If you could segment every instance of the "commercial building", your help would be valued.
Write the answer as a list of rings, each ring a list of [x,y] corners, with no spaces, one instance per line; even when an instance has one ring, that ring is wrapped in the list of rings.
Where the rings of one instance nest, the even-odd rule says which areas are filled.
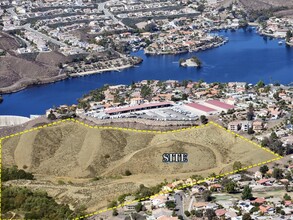
[[[105,113],[109,115],[114,115],[123,113],[127,113],[144,110],[151,109],[167,107],[169,107],[173,106],[173,103],[171,102],[161,102],[157,103],[151,103],[138,105],[126,107],[117,108],[106,110]]]
[[[210,101],[206,101],[204,104],[209,107],[210,107],[219,111],[223,111],[226,112],[230,109],[235,109],[235,107],[236,106],[232,105],[216,100],[208,100]]]
[[[216,113],[217,111],[217,110],[201,104],[197,103],[188,103],[190,104],[186,104],[185,107],[189,110],[196,113],[198,115],[211,115]]]

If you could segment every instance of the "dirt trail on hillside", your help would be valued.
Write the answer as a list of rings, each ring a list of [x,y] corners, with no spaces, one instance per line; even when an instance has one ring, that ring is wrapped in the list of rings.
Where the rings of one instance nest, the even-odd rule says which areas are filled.
[[[184,131],[161,134],[127,131],[111,129],[92,129],[73,122],[65,122],[56,125],[4,140],[2,149],[3,167],[17,165],[21,168],[26,165],[28,171],[33,172],[38,179],[24,184],[34,189],[42,188],[59,201],[67,203],[74,207],[81,204],[85,204],[90,212],[105,207],[107,202],[126,192],[134,192],[142,184],[152,186],[166,180],[170,182],[176,179],[186,179],[195,174],[199,174],[205,177],[212,173],[232,172],[234,162],[239,161],[245,166],[273,159],[275,156],[211,124],[205,127],[189,129]],[[188,163],[162,163],[162,153],[188,153]],[[92,181],[94,177],[103,176],[99,181]],[[131,172],[132,176],[124,176],[126,170]],[[63,181],[65,185],[58,185],[59,179]],[[12,182],[16,185],[22,185],[22,182]]]

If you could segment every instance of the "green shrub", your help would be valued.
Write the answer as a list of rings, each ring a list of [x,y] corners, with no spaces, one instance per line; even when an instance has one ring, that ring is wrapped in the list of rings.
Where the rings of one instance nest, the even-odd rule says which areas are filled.
[[[125,171],[125,176],[129,176],[133,174],[128,170]]]

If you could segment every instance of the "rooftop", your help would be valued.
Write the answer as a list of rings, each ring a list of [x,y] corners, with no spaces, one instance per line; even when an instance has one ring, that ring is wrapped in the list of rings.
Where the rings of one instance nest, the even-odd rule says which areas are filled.
[[[191,104],[187,104],[187,106],[197,109],[201,111],[208,112],[212,112],[216,111],[216,110],[200,104],[196,103],[189,103]]]
[[[235,107],[235,106],[227,104],[223,102],[216,100],[208,100],[210,101],[206,101],[206,103],[219,107],[225,109],[234,109]]]
[[[108,114],[111,114],[127,112],[132,111],[143,109],[149,108],[162,107],[160,106],[172,105],[172,103],[170,102],[161,102],[157,103],[152,103],[144,104],[128,107],[117,108],[104,111]]]

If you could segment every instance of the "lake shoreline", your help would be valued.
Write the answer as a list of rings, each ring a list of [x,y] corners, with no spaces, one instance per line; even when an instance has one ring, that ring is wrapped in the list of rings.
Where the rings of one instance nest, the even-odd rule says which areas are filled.
[[[133,82],[138,82],[144,80],[179,80],[177,81],[190,80],[195,81],[202,80],[208,83],[217,82],[225,83],[230,82],[245,82],[254,84],[261,80],[267,84],[277,82],[284,85],[287,85],[293,82],[293,76],[291,73],[293,69],[293,49],[285,45],[279,45],[278,39],[265,39],[258,34],[255,29],[250,30],[240,29],[235,32],[222,30],[214,33],[229,38],[229,43],[224,46],[209,50],[178,55],[146,56],[142,49],[129,55],[143,58],[143,62],[139,65],[135,65],[134,68],[121,69],[119,73],[117,69],[106,69],[111,72],[99,74],[95,71],[89,71],[77,74],[82,76],[70,78],[46,85],[38,86],[32,86],[17,93],[3,95],[4,101],[0,106],[1,115],[8,114],[21,115],[25,116],[32,115],[43,114],[46,109],[64,104],[70,105],[76,103],[77,98],[81,97],[93,90],[100,88],[106,84],[113,85],[129,85]],[[187,59],[193,56],[198,57],[202,62],[204,68],[180,68],[178,60],[183,59]]]
[[[81,77],[89,75],[98,74],[102,74],[107,72],[111,72],[115,71],[120,72],[120,70],[131,68],[139,64],[139,63],[131,65],[130,64],[118,67],[109,68],[100,70],[95,70],[82,72],[70,74],[71,75],[64,74],[57,76],[49,78],[34,80],[20,81],[10,86],[2,88],[0,88],[0,95],[6,95],[16,93],[31,87],[39,86],[43,85],[52,84],[60,81],[67,80],[71,78]]]
[[[95,70],[76,73],[68,74],[63,74],[56,76],[48,78],[32,80],[22,80],[15,83],[9,86],[0,88],[0,95],[6,95],[16,93],[27,89],[32,87],[46,85],[55,83],[60,81],[67,80],[71,78],[81,77],[89,75],[98,74],[102,74],[107,72],[118,71],[130,68],[139,64],[141,63],[134,63],[136,64],[130,65],[130,64],[118,67],[109,68],[100,70]],[[150,56],[160,56],[167,55],[171,56],[175,55],[188,54],[190,53],[203,51],[212,50],[222,46],[229,42],[229,38],[223,38],[223,42],[214,43],[204,46],[201,47],[196,50],[188,51],[178,51],[173,53],[169,53],[153,54],[146,53],[146,50],[143,50],[145,55]],[[238,30],[242,27],[240,27],[236,30]]]

